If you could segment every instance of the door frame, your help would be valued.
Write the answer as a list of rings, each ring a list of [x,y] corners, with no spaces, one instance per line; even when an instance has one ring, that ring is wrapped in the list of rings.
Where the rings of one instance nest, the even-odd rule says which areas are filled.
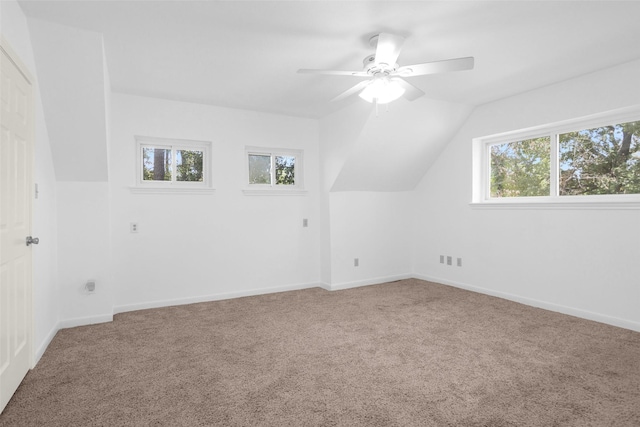
[[[27,112],[29,121],[29,131],[31,142],[30,158],[31,166],[31,172],[29,178],[28,192],[29,204],[29,235],[33,235],[33,226],[35,167],[35,139],[36,135],[35,128],[35,93],[36,89],[35,80],[27,67],[22,61],[20,57],[8,42],[4,35],[0,33],[0,50],[5,54],[31,86],[30,101],[30,107]],[[28,351],[30,369],[34,368],[36,363],[35,354],[35,304],[33,279],[34,275],[34,259],[33,252],[31,249],[30,264],[29,284],[27,288],[30,312],[28,318],[30,323],[28,326],[30,332],[28,337],[29,353]]]

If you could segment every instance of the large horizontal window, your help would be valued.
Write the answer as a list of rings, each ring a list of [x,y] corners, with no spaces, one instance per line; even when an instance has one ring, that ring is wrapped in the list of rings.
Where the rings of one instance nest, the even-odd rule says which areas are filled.
[[[474,166],[473,203],[510,204],[543,203],[551,204],[574,203],[626,203],[637,204],[640,200],[640,108],[622,111],[576,120],[474,139]]]
[[[210,159],[211,143],[206,141],[179,140],[136,136],[136,184],[134,188],[138,190],[171,191],[183,191],[181,192],[211,190],[211,163]]]

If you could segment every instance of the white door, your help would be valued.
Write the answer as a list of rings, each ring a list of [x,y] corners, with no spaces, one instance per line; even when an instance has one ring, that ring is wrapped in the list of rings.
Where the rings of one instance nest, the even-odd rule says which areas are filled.
[[[0,376],[0,412],[4,408],[31,366],[32,349],[31,260],[31,246],[27,246],[26,239],[31,234],[31,204],[33,140],[32,89],[29,79],[16,64],[18,60],[8,47],[5,41],[1,39],[0,48],[0,138],[1,142],[0,159]]]

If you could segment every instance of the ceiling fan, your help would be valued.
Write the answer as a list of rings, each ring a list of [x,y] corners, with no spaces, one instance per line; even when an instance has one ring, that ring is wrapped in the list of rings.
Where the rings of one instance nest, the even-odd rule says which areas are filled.
[[[395,100],[402,96],[411,101],[425,95],[423,91],[404,79],[408,77],[472,69],[474,65],[474,57],[467,57],[403,66],[399,66],[396,62],[406,38],[388,33],[380,33],[369,40],[371,46],[376,48],[375,54],[367,56],[363,61],[364,67],[362,71],[350,71],[311,69],[299,69],[297,73],[351,76],[369,78],[364,80],[332,99],[332,101],[339,101],[357,93],[365,100],[377,104],[384,104]]]

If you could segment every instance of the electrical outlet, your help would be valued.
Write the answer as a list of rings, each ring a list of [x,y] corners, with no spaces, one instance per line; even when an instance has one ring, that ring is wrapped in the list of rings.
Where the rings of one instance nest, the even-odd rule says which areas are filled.
[[[452,256],[447,256],[447,265],[451,266],[452,264]]]
[[[94,293],[96,288],[96,283],[94,280],[90,280],[85,283],[85,291],[88,293]]]
[[[460,258],[457,258],[457,265],[458,267],[462,267],[462,258],[458,257]]]
[[[130,232],[133,233],[137,233],[139,228],[137,223],[132,222],[131,224],[130,222]]]
[[[308,227],[308,220],[307,218],[303,218],[302,225],[304,227]]]
[[[443,264],[444,264],[445,260],[445,259],[444,255],[440,255],[440,263]]]
[[[359,265],[359,258],[354,258],[354,267],[358,267]]]

